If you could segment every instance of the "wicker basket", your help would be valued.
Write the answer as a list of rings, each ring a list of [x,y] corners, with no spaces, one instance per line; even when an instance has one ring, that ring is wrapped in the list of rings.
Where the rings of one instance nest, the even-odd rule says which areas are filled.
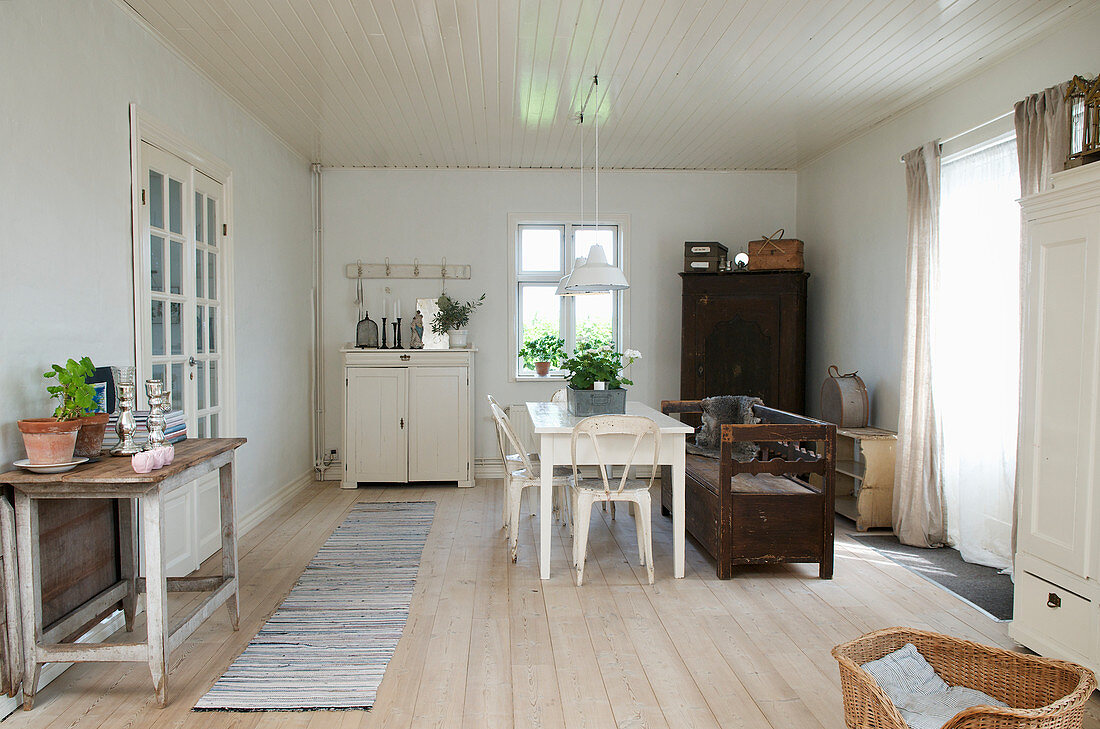
[[[946,683],[979,690],[1013,707],[977,706],[959,713],[944,725],[944,729],[1068,729],[1081,727],[1085,703],[1096,686],[1096,679],[1091,671],[1077,664],[1018,653],[930,632],[898,627],[876,631],[834,648],[831,653],[839,663],[846,723],[851,729],[909,729],[907,724],[885,693],[861,666],[912,643]]]

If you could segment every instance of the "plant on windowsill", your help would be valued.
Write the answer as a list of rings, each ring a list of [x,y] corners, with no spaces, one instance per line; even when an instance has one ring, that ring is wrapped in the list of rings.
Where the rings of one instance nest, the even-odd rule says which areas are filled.
[[[564,357],[564,339],[559,337],[553,332],[548,332],[526,341],[518,353],[527,368],[534,369],[537,375],[541,377],[548,376],[551,366],[557,367]]]
[[[440,311],[432,323],[432,331],[441,336],[449,333],[450,348],[465,348],[468,343],[468,336],[467,327],[473,311],[484,303],[485,295],[484,292],[479,298],[465,303],[458,302],[444,293],[436,300]]]
[[[94,375],[94,365],[87,356],[79,360],[69,359],[64,366],[55,364],[42,376],[46,379],[56,379],[57,384],[47,386],[47,392],[59,402],[52,417],[19,420],[18,424],[30,462],[36,465],[49,465],[71,462],[74,456],[90,458],[99,454],[109,416],[105,413],[99,413],[93,386],[87,382],[87,378]]]
[[[620,354],[611,344],[579,345],[570,356],[563,361],[562,368],[568,372],[567,400],[569,411],[575,415],[589,415],[625,412],[625,390],[622,385],[634,385],[633,381],[623,376],[623,371],[642,355],[638,350],[628,349]]]

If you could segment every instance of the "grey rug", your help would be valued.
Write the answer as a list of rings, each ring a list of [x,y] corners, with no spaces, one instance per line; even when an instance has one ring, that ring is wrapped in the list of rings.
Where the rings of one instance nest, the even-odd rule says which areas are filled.
[[[423,548],[434,517],[435,502],[358,503],[311,561],[287,597],[237,659],[193,708],[197,711],[280,711],[334,709],[369,709],[374,703],[376,692],[406,624]]]
[[[901,544],[894,535],[874,535],[852,534],[853,538],[871,547],[887,558],[905,567],[911,571],[939,585],[1001,621],[1011,620],[1013,613],[1013,584],[1011,578],[997,569],[965,562],[957,550],[945,547],[933,549],[919,548]]]

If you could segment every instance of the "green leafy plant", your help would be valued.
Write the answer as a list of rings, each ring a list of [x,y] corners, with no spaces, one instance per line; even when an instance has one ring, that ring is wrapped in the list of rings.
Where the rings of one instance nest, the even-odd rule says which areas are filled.
[[[444,294],[437,299],[437,304],[440,312],[432,323],[432,331],[438,335],[446,334],[449,330],[463,329],[468,325],[470,317],[473,311],[484,303],[485,295],[484,293],[477,299],[464,303],[457,301]]]
[[[623,385],[634,385],[633,381],[621,375],[624,369],[642,356],[637,350],[628,349],[623,353],[618,353],[610,343],[588,344],[579,342],[572,355],[564,360],[562,367],[569,373],[568,382],[574,389],[591,389],[594,382],[604,381],[609,389],[619,388]]]
[[[59,403],[53,414],[56,419],[63,421],[72,420],[96,411],[95,390],[85,379],[94,375],[95,368],[91,360],[85,356],[79,360],[69,359],[64,366],[53,364],[50,371],[44,372],[43,377],[47,379],[56,379],[58,384],[48,386],[47,390]]]
[[[556,367],[564,357],[565,340],[557,336],[556,330],[531,338],[526,339],[522,347],[519,351],[519,355],[523,360],[527,368],[533,368],[536,362],[547,362]]]

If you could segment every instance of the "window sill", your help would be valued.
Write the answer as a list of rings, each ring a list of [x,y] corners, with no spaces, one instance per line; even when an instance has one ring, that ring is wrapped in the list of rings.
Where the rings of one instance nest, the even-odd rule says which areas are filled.
[[[524,382],[528,383],[543,382],[558,382],[562,383],[567,381],[566,377],[562,375],[555,375],[553,374],[545,376],[518,374],[513,374],[512,380],[516,382]]]

